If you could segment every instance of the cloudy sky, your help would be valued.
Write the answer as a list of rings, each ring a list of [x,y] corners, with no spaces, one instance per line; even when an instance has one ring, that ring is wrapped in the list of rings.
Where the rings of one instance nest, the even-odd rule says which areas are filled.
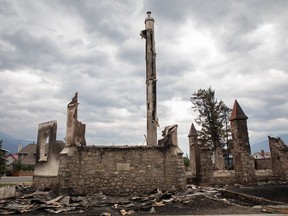
[[[236,98],[248,117],[249,136],[251,144],[269,135],[280,135],[288,132],[288,0],[248,0],[244,1],[222,0],[137,0],[127,0],[121,1],[105,0],[53,0],[49,1],[39,0],[0,0],[0,131],[27,140],[36,140],[38,123],[53,120],[58,120],[58,140],[65,138],[66,122],[66,107],[77,90],[79,94],[78,120],[86,124],[86,139],[88,144],[106,145],[143,144],[146,126],[145,65],[145,40],[141,39],[140,32],[144,27],[146,12],[150,10],[155,20],[155,34],[157,58],[157,74],[158,114],[160,126],[158,130],[158,139],[162,138],[161,133],[165,125],[178,124],[179,145],[184,152],[188,152],[188,140],[187,136],[191,124],[197,115],[191,108],[190,96],[200,88],[212,87],[216,93],[216,98],[223,100],[231,108]]]

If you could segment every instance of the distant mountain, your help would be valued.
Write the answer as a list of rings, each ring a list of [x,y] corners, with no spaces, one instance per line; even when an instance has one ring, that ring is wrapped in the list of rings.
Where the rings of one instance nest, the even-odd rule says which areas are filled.
[[[264,140],[260,142],[253,144],[251,144],[251,154],[254,154],[256,152],[261,152],[259,151],[264,150],[266,152],[270,152],[268,137],[268,135],[266,139],[267,140]],[[282,141],[286,144],[288,144],[288,134],[284,134],[284,135],[277,136],[280,137]]]
[[[3,140],[2,144],[2,148],[3,148],[9,151],[9,153],[17,153],[18,151],[18,144],[22,144],[22,148],[30,143],[32,143],[32,141],[25,141],[25,140],[14,137],[6,133],[2,132],[0,132],[0,140]]]

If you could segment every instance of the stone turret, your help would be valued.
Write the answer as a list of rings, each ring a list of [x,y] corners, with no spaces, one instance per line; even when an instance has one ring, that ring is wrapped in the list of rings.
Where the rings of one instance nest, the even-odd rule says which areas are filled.
[[[242,184],[254,182],[252,181],[255,180],[255,173],[253,159],[251,155],[251,150],[249,142],[249,137],[248,132],[247,121],[248,117],[245,114],[236,99],[235,101],[232,112],[230,117],[231,129],[233,141],[233,152],[234,164],[235,174],[238,182]]]
[[[195,128],[193,123],[192,122],[188,136],[189,140],[190,161],[190,168],[193,176],[195,176],[196,180],[199,181],[200,181],[201,177],[201,159],[198,141],[198,134],[196,129]]]
[[[233,139],[239,148],[241,148],[241,151],[244,151],[250,155],[251,154],[251,150],[250,148],[248,131],[247,122],[248,117],[246,115],[243,111],[236,99],[235,100],[230,118],[231,128]],[[233,136],[233,134],[238,135],[240,136]],[[234,139],[235,137],[235,141]]]
[[[198,133],[193,123],[192,122],[188,136],[189,137],[189,141],[190,143],[190,138],[198,137]]]

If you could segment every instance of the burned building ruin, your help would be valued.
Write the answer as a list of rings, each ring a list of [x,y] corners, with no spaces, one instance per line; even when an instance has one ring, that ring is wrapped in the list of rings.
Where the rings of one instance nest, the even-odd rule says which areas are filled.
[[[37,151],[37,158],[33,181],[33,186],[40,189],[47,187],[58,190],[59,192],[80,193],[88,194],[101,192],[107,194],[126,194],[148,192],[158,187],[165,190],[174,187],[178,190],[183,191],[186,187],[186,176],[182,157],[183,153],[178,146],[177,135],[177,125],[167,126],[163,132],[163,139],[157,141],[157,129],[158,125],[157,112],[156,89],[156,58],[154,36],[154,20],[151,16],[151,12],[147,12],[148,16],[145,20],[145,30],[141,31],[141,36],[146,39],[146,92],[147,114],[147,131],[146,140],[147,146],[98,146],[86,145],[85,136],[85,125],[78,121],[78,94],[76,93],[67,107],[66,139],[65,144],[56,141],[57,121],[39,124],[38,132]]]
[[[252,184],[258,182],[265,182],[278,180],[281,181],[287,181],[288,179],[287,170],[288,160],[288,146],[279,138],[275,138],[269,137],[269,144],[271,152],[271,160],[264,159],[265,164],[270,163],[272,165],[258,166],[266,169],[257,169],[255,160],[251,154],[248,131],[247,120],[248,118],[242,109],[237,100],[235,100],[230,118],[230,122],[232,135],[232,144],[229,157],[225,158],[224,150],[223,149],[219,152],[212,151],[209,147],[206,141],[199,138],[197,131],[192,123],[188,136],[189,140],[190,158],[190,168],[191,172],[188,176],[188,181],[201,184],[217,185],[234,184],[236,183],[246,185]],[[224,167],[223,164],[227,164],[227,160],[233,163],[233,169],[229,169],[232,167]],[[214,165],[212,158],[214,155]]]
[[[67,125],[66,142],[64,147],[62,143],[56,141],[56,135],[57,121],[39,124],[37,148],[37,157],[36,166],[33,179],[33,185],[37,188],[43,188],[47,187],[56,189],[62,192],[91,194],[102,192],[106,194],[128,194],[138,192],[147,192],[152,190],[156,187],[166,189],[168,189],[174,186],[179,190],[184,190],[186,186],[186,180],[182,156],[182,152],[175,141],[175,129],[178,126],[167,127],[167,137],[164,137],[163,145],[155,146],[87,146],[83,140],[85,130],[83,124],[79,122],[76,116],[78,103],[77,93],[67,107]],[[72,133],[70,128],[78,128],[78,133]],[[44,143],[49,136],[49,143]]]
[[[256,169],[254,160],[251,154],[247,122],[248,118],[236,100],[235,100],[230,120],[232,135],[232,144],[228,155],[221,148],[212,151],[205,140],[199,138],[197,131],[192,123],[188,136],[189,140],[190,162],[190,171],[186,174],[182,157],[183,153],[178,146],[177,130],[178,125],[170,125],[165,127],[162,134],[163,138],[157,141],[157,129],[159,125],[157,116],[156,73],[156,56],[154,36],[154,20],[151,16],[151,11],[145,20],[145,30],[141,30],[141,35],[146,41],[146,93],[147,123],[146,146],[108,146],[86,145],[85,136],[86,125],[78,121],[78,92],[67,105],[66,142],[56,140],[57,126],[56,120],[39,124],[38,129],[36,164],[33,179],[33,186],[38,189],[49,188],[68,193],[91,194],[100,192],[113,195],[139,193],[148,192],[156,188],[166,190],[174,186],[178,190],[183,191],[186,187],[186,183],[193,183],[213,185],[235,184],[249,184],[261,181],[279,180],[288,181],[288,148],[281,139],[269,137],[269,142],[272,156],[270,169]]]

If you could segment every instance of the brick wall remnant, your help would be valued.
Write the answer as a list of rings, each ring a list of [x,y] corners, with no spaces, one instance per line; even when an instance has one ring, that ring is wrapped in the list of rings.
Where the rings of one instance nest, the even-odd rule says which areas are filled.
[[[72,146],[74,145],[79,146],[86,145],[85,136],[85,131],[86,125],[78,121],[78,114],[77,114],[79,102],[78,104],[78,92],[76,92],[74,97],[73,97],[71,101],[67,106],[67,115],[66,134],[66,146]]]
[[[248,133],[247,121],[248,117],[245,114],[236,99],[232,111],[230,119],[232,136],[233,140],[233,155],[234,163],[235,175],[239,183],[243,184],[252,183],[255,179],[255,172],[254,168],[253,157],[251,156],[251,152]]]
[[[57,178],[59,166],[59,162],[60,156],[59,154],[64,147],[64,142],[60,141],[56,141],[57,125],[57,121],[51,121],[39,124],[38,129],[37,143],[36,150],[36,160],[33,178],[33,183],[36,188],[44,182],[38,179],[52,178]],[[48,184],[44,186],[51,186]]]
[[[101,192],[105,194],[123,195],[127,194],[149,192],[157,187],[164,190],[174,186],[179,190],[184,190],[186,186],[186,182],[185,171],[183,162],[182,153],[178,146],[172,145],[167,147],[161,146],[155,146],[151,147],[143,146],[127,146],[123,147],[111,146],[103,147],[97,146],[67,147],[61,152],[59,173],[58,177],[60,189],[63,192],[68,191],[74,193],[81,193],[88,194]]]
[[[288,179],[288,146],[279,138],[275,138],[268,136],[270,149],[272,162],[272,170],[274,175],[279,177],[280,180],[287,181]]]

